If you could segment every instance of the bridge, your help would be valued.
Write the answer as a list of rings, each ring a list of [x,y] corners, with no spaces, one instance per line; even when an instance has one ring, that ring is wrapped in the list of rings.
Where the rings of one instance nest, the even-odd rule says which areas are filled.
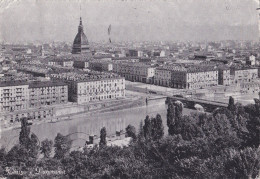
[[[162,100],[166,100],[165,103],[168,104],[169,100],[175,101],[179,101],[182,102],[185,108],[194,109],[196,109],[195,106],[197,104],[203,107],[205,112],[212,112],[217,108],[227,107],[228,105],[227,103],[215,101],[212,101],[204,99],[193,98],[179,97],[175,96],[171,97],[163,96],[156,96],[158,97],[154,97],[146,98],[146,103],[149,104],[149,101],[153,101],[157,100],[161,101]]]
[[[167,97],[166,102],[167,105],[170,100],[173,101],[178,101],[182,102],[185,108],[194,109],[195,109],[195,105],[198,104],[202,106],[206,112],[212,112],[217,108],[227,107],[229,105],[226,103],[220,102],[207,100],[203,99],[188,98],[176,97]]]

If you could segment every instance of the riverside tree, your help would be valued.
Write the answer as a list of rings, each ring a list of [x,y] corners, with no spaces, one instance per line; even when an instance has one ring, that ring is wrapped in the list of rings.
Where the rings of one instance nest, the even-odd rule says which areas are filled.
[[[53,143],[53,141],[51,140],[46,139],[42,141],[41,144],[40,150],[42,154],[43,154],[45,158],[49,158],[51,154]]]
[[[147,115],[145,119],[143,128],[144,134],[145,139],[151,139],[152,131],[151,132],[152,129],[150,117]]]
[[[100,132],[100,140],[99,145],[102,147],[107,145],[106,137],[107,133],[106,135],[106,129],[107,128],[103,127]]]
[[[229,98],[228,108],[234,115],[235,111],[235,104],[234,99],[231,95]]]
[[[63,158],[69,154],[71,148],[72,142],[69,138],[68,136],[64,136],[61,134],[59,132],[55,138],[54,143],[55,153],[54,158],[58,159],[62,159]]]
[[[155,118],[152,118],[151,123],[151,132],[153,140],[158,140],[162,138],[164,134],[164,128],[162,123],[162,119],[160,115],[158,113]]]
[[[133,137],[131,138],[135,141],[137,137],[136,136],[136,130],[134,126],[130,125],[129,124],[126,128],[126,137]]]
[[[19,141],[20,145],[24,146],[24,147],[28,148],[30,144],[30,128],[28,123],[27,118],[22,118],[21,121],[21,129],[19,137]]]
[[[169,100],[168,104],[167,113],[167,118],[168,134],[170,135],[174,135],[174,129],[173,129],[175,122],[175,107],[171,101]]]

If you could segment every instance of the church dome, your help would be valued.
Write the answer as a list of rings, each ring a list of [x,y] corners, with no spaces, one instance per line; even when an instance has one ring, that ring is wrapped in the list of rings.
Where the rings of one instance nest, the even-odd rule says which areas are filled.
[[[74,40],[73,45],[72,54],[91,53],[90,52],[89,43],[87,38],[85,34],[84,34],[82,22],[82,20],[80,17],[80,23],[78,27],[78,32]]]

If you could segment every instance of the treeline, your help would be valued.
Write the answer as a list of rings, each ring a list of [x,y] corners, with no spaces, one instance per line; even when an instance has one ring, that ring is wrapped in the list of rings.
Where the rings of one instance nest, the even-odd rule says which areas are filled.
[[[255,98],[255,104],[244,106],[238,103],[234,104],[234,99],[230,97],[228,108],[218,108],[212,114],[202,113],[194,113],[187,115],[182,114],[183,108],[182,104],[177,102],[169,101],[167,112],[167,117],[168,135],[164,135],[163,122],[159,114],[151,118],[148,116],[141,122],[138,131],[131,125],[127,126],[126,131],[126,135],[133,138],[130,145],[124,148],[116,147],[108,147],[106,139],[106,129],[102,128],[100,132],[100,143],[91,149],[85,148],[83,152],[79,151],[71,151],[71,139],[58,133],[54,141],[46,140],[39,142],[37,136],[31,133],[26,119],[21,120],[22,124],[19,140],[19,144],[15,145],[10,151],[0,150],[0,172],[1,176],[11,176],[7,169],[11,167],[21,171],[32,171],[40,168],[47,171],[60,170],[66,172],[62,174],[42,175],[34,175],[33,178],[141,178],[139,179],[148,178],[255,178],[259,177],[260,167],[260,153],[259,149],[260,139],[260,101]],[[32,177],[27,172],[23,176]],[[38,157],[41,154],[43,158]],[[54,155],[52,153],[54,147]],[[13,176],[20,176],[13,174]]]

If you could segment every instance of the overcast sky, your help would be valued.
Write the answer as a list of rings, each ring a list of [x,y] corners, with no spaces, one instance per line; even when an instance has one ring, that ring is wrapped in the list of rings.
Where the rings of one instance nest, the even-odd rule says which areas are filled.
[[[108,41],[107,29],[110,23],[112,27],[111,34],[112,41],[144,41],[148,40],[153,41],[163,41],[167,40],[171,41],[180,40],[215,40],[232,39],[245,40],[257,39],[258,33],[258,15],[256,9],[258,6],[257,0],[123,0],[87,0],[85,1],[75,0],[0,0],[0,40],[8,42],[39,41],[43,42],[58,41],[63,41],[72,42],[77,32],[80,14],[80,3],[85,34],[91,42]]]

